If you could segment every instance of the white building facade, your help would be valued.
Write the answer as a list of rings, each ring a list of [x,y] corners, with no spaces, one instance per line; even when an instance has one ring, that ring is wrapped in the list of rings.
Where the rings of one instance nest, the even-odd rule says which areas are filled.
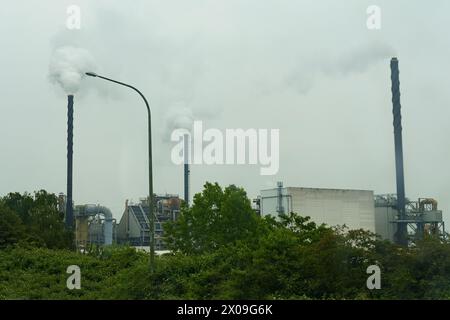
[[[278,188],[269,189],[261,191],[260,202],[260,214],[277,216],[281,212],[287,213],[294,212],[302,216],[310,216],[311,220],[319,224],[324,223],[330,226],[345,225],[351,229],[364,229],[375,233],[375,218],[374,195],[374,191],[364,190],[330,189],[307,188],[295,187],[283,187],[280,183]]]

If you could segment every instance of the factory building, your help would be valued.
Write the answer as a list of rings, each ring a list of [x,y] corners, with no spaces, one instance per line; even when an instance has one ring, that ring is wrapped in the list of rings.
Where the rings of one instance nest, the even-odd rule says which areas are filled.
[[[128,244],[137,247],[146,247],[150,245],[149,208],[147,199],[146,198],[137,203],[131,202],[127,200],[125,204],[125,209],[121,219],[117,227],[117,242],[123,244]],[[168,221],[174,221],[179,217],[181,200],[177,195],[171,195],[168,194],[155,196],[155,250],[167,250],[163,240],[164,234],[164,224]]]
[[[149,246],[150,237],[149,218],[149,209],[147,199],[141,199],[139,203],[134,203],[126,201],[124,213],[118,224],[114,218],[111,211],[106,207],[98,205],[75,205],[73,211],[75,239],[78,250],[83,251],[94,245],[110,245],[114,243],[123,244],[127,244],[144,249]],[[155,250],[165,250],[165,245],[163,240],[164,234],[163,226],[165,222],[176,220],[180,213],[180,209],[181,199],[176,195],[165,194],[167,195],[155,195]],[[65,214],[67,198],[62,192],[58,198],[58,205],[59,211]]]
[[[110,245],[116,242],[116,221],[113,217],[111,210],[106,207],[99,205],[85,204],[87,205],[76,205],[73,209],[73,221],[69,222],[71,226],[75,221],[75,243],[77,248],[82,251],[93,245]],[[67,200],[66,194],[60,193],[58,199],[58,210],[66,216]]]
[[[279,181],[278,187],[261,191],[261,195],[256,200],[256,210],[262,215],[271,215],[276,216],[280,214],[294,212],[304,216],[310,216],[311,220],[319,224],[324,223],[330,226],[345,225],[351,229],[363,229],[378,234],[382,239],[395,242],[398,237],[399,225],[403,224],[407,225],[407,241],[420,238],[427,234],[445,235],[445,228],[442,216],[442,211],[438,209],[438,204],[436,200],[429,198],[422,198],[417,201],[412,201],[406,198],[406,212],[404,220],[399,213],[396,194],[382,195],[374,195],[374,191],[363,190],[329,189],[286,187]]]
[[[76,247],[82,250],[92,245],[112,245],[116,237],[116,221],[113,217],[112,212],[106,207],[98,205],[77,205],[74,209]]]
[[[373,196],[373,191],[297,188],[283,188],[282,183],[278,183],[278,187],[261,191],[260,197],[253,202],[257,205],[255,210],[262,215],[273,214],[273,215],[292,212],[311,217],[317,223],[324,223],[331,226],[346,224],[350,229],[365,229],[376,233],[382,238],[396,243],[403,246],[408,246],[415,240],[423,238],[426,234],[433,234],[445,238],[446,236],[444,223],[442,219],[442,211],[438,210],[438,204],[436,200],[431,198],[419,198],[417,202],[406,199],[404,169],[401,105],[400,98],[399,60],[394,56],[390,61],[391,77],[392,109],[393,118],[396,183],[396,195],[379,195]]]
[[[345,225],[352,229],[364,229],[375,232],[375,211],[373,199],[374,197],[373,191],[363,190],[323,189],[314,188],[284,187],[280,181],[277,188],[262,190],[259,199],[259,210],[261,215],[277,215],[283,213],[295,212],[301,215],[311,217],[311,220],[319,224],[324,223],[332,226],[341,225]]]

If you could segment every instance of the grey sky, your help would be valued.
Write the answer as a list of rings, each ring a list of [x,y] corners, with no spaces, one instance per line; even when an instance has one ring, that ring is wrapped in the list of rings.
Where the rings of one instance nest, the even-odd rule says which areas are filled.
[[[191,181],[193,192],[198,192],[206,181],[217,181],[223,185],[233,183],[244,187],[253,198],[259,191],[281,181],[287,186],[369,189],[379,193],[395,193],[395,178],[389,60],[392,55],[399,56],[403,114],[406,192],[409,198],[433,197],[438,200],[448,223],[450,216],[450,147],[450,92],[446,87],[450,80],[450,44],[448,33],[450,2],[445,0],[423,1],[277,1],[273,0],[123,1],[55,1],[44,2],[14,1],[3,2],[0,12],[1,65],[0,88],[0,194],[46,189],[54,193],[65,192],[66,148],[66,97],[64,92],[48,80],[48,66],[53,50],[64,45],[74,45],[88,49],[96,60],[96,70],[107,76],[136,85],[149,97],[153,113],[155,191],[182,194],[182,167],[171,164],[168,131],[173,114],[186,113],[210,128],[280,128],[280,170],[276,176],[259,176],[259,166],[192,166]],[[100,203],[111,208],[116,218],[121,216],[126,198],[137,200],[147,193],[146,166],[146,115],[144,105],[134,92],[96,79],[84,79],[79,93],[75,97],[74,166],[74,199],[77,204]],[[378,32],[366,29],[366,8],[373,3],[382,9],[382,28]],[[81,6],[81,30],[70,31],[65,28],[67,8],[71,3]]]

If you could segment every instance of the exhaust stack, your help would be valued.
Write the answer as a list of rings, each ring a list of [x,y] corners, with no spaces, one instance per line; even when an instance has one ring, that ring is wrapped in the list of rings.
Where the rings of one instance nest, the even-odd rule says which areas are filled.
[[[407,223],[402,221],[406,221],[405,198],[405,187],[404,178],[403,157],[402,134],[401,112],[400,95],[400,87],[399,76],[398,59],[393,57],[390,64],[391,70],[392,93],[393,113],[394,139],[395,145],[396,178],[397,188],[397,207],[400,222],[397,223],[396,242],[401,245],[408,245],[407,232]]]
[[[73,211],[72,188],[72,183],[73,161],[73,102],[74,95],[68,95],[68,111],[67,115],[68,117],[67,146],[67,192],[65,224],[67,229],[70,230],[73,228]]]
[[[189,188],[190,170],[189,166],[190,160],[190,148],[189,150],[190,139],[188,134],[184,134],[184,147],[183,151],[184,157],[184,199],[187,206],[189,206]]]

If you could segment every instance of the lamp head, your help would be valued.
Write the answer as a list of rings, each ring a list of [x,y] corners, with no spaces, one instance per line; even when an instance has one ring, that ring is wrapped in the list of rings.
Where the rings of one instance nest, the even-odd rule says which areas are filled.
[[[87,72],[85,73],[87,76],[96,77],[97,77],[97,74],[93,72]]]

